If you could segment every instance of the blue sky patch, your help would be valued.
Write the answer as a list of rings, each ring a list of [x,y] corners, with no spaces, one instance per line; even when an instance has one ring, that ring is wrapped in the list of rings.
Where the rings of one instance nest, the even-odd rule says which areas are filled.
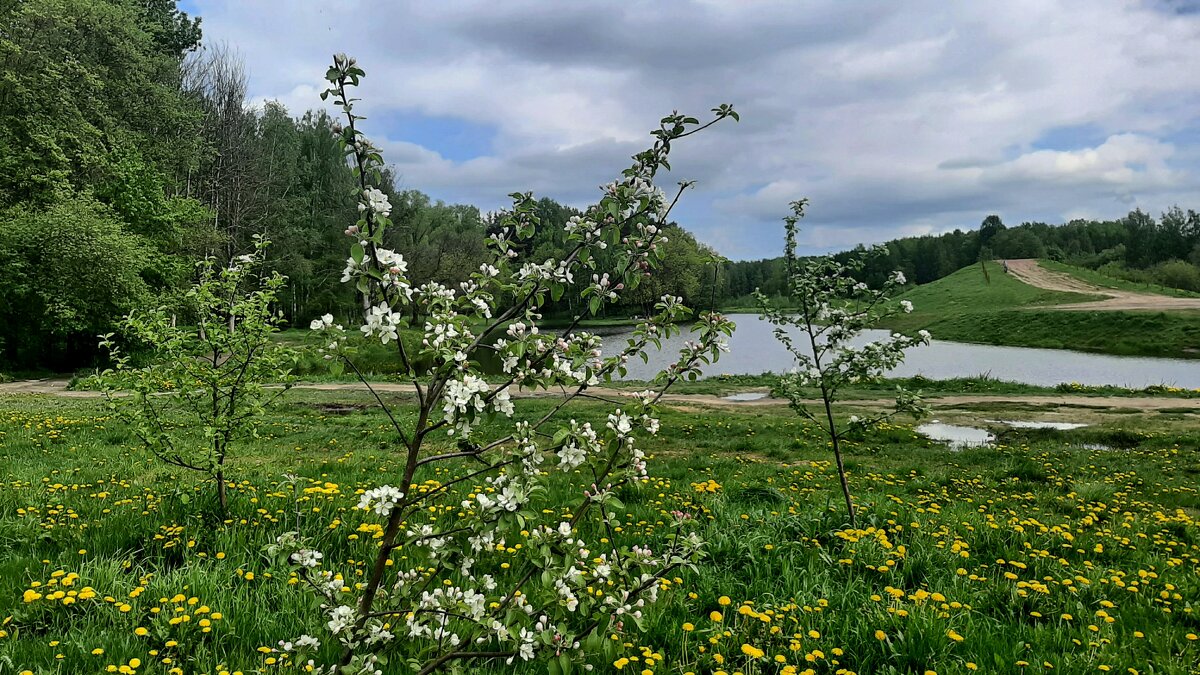
[[[377,112],[369,117],[370,126],[389,139],[417,144],[437,152],[445,158],[455,162],[461,162],[492,154],[492,143],[497,131],[494,127],[454,117],[442,116],[429,116],[413,111]]]
[[[1044,131],[1030,146],[1035,150],[1048,150],[1065,151],[1092,148],[1102,144],[1110,135],[1097,125],[1093,123],[1055,127]]]

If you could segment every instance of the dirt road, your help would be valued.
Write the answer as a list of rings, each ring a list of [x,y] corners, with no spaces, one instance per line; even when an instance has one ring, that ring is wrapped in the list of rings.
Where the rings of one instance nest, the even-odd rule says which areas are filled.
[[[1024,283],[1047,290],[1105,296],[1107,299],[1051,306],[1052,309],[1079,311],[1144,311],[1200,310],[1200,298],[1181,298],[1100,287],[1068,275],[1041,267],[1036,259],[1006,260],[1010,274]]]
[[[1200,413],[1200,398],[1193,399],[1143,396],[1135,397],[1110,397],[1071,395],[982,395],[965,395],[931,396],[925,400],[932,408],[939,409],[988,404],[1040,405],[1073,408],[1103,408],[1144,411],[1189,409]],[[96,398],[102,395],[97,391],[69,391],[67,379],[44,379],[0,383],[0,395],[19,394],[47,395],[76,398]],[[696,406],[730,408],[753,408],[767,406],[783,406],[787,403],[781,399],[766,397],[756,400],[734,401],[710,394],[692,394],[678,393],[665,395],[662,403],[674,406]],[[366,391],[361,383],[299,383],[293,388],[318,391]],[[596,387],[588,390],[591,395],[616,400],[633,396],[633,391]],[[845,405],[870,408],[891,406],[895,399],[880,398],[843,401]],[[375,391],[391,393],[409,393],[413,391],[411,385],[396,383],[372,383]],[[555,391],[515,392],[514,398],[546,397],[560,395]]]

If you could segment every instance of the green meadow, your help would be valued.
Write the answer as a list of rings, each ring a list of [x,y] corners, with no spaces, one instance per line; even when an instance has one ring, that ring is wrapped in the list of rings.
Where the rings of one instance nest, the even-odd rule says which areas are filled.
[[[1010,346],[1065,349],[1123,355],[1187,358],[1200,358],[1200,311],[1065,311],[1046,309],[1047,306],[1102,299],[1098,296],[1040,289],[1026,284],[1004,273],[999,263],[987,262],[986,272],[978,265],[966,267],[942,279],[915,287],[902,297],[914,304],[915,312],[890,318],[885,327],[906,332],[926,329],[938,339]],[[1086,282],[1109,287],[1146,292],[1147,288],[1071,266],[1048,263],[1048,269],[1074,275]],[[1187,293],[1172,292],[1178,297]]]
[[[1200,457],[1192,407],[1143,412],[1105,408],[1104,397],[1085,413],[1093,426],[1073,432],[1004,430],[995,446],[952,451],[900,424],[882,424],[849,445],[847,461],[861,517],[857,529],[846,526],[831,455],[818,433],[781,405],[722,406],[677,401],[663,408],[663,433],[649,443],[650,479],[623,490],[615,535],[624,543],[658,547],[674,534],[671,512],[684,512],[707,543],[706,560],[664,582],[659,602],[646,610],[644,634],[612,633],[608,656],[594,659],[595,672],[676,673],[1195,673],[1200,659]],[[350,585],[362,575],[380,532],[377,522],[355,508],[358,491],[395,479],[400,457],[389,425],[364,392],[294,391],[236,451],[231,470],[231,512],[217,516],[211,483],[160,464],[96,400],[14,395],[0,399],[0,622],[0,671],[63,675],[81,673],[305,673],[278,650],[279,641],[323,633],[316,599],[263,551],[281,532],[297,529],[314,539]],[[1044,412],[1035,400],[1023,406],[1000,404],[939,410],[951,420]],[[586,487],[589,478],[577,474],[542,497],[547,509]],[[508,542],[508,557],[496,575],[519,574],[526,563],[520,542]],[[470,469],[465,465],[417,476],[416,484],[448,481]],[[544,414],[551,401],[521,399],[517,416]],[[582,404],[571,413],[580,419],[601,419],[607,408]],[[517,667],[478,662],[470,672],[522,672]],[[487,488],[467,481],[463,494]]]

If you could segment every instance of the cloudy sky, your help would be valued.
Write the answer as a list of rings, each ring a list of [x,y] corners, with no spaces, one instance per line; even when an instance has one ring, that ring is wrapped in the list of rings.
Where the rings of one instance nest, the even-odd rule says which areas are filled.
[[[647,131],[672,109],[698,116],[721,102],[734,104],[742,123],[723,123],[678,147],[670,179],[699,181],[676,212],[679,222],[732,259],[777,256],[782,246],[781,218],[794,198],[812,200],[801,239],[807,251],[825,251],[907,235],[974,227],[990,212],[1012,225],[1029,219],[1057,223],[1076,217],[1114,218],[1136,207],[1157,212],[1173,204],[1200,209],[1200,2],[1177,0],[1051,2],[1040,0],[976,3],[856,1],[694,1],[446,2],[183,0],[184,9],[203,18],[204,39],[236,47],[248,65],[254,100],[279,99],[295,114],[319,105],[329,55],[343,51],[357,58],[368,74],[361,91],[367,131],[399,173],[401,186],[490,210],[506,204],[508,192],[528,190],[582,207],[650,140]]]

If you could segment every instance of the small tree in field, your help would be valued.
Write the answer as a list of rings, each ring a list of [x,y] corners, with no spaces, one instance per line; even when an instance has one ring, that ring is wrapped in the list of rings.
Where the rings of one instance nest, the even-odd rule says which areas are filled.
[[[853,276],[863,268],[869,252],[842,263],[830,256],[800,259],[796,253],[797,224],[803,216],[807,200],[792,202],[793,215],[786,217],[785,269],[787,280],[786,293],[795,309],[776,308],[762,292],[754,292],[768,320],[775,324],[775,337],[794,355],[797,368],[780,378],[780,388],[794,409],[821,428],[831,442],[850,524],[854,525],[856,517],[841,450],[842,440],[899,413],[908,413],[916,417],[925,414],[919,396],[898,387],[894,408],[865,418],[854,416],[840,426],[833,413],[840,389],[850,384],[879,377],[903,362],[905,349],[930,342],[930,335],[922,329],[915,338],[894,332],[884,339],[859,344],[855,341],[863,331],[898,313],[912,312],[912,304],[905,299],[894,304],[890,299],[905,283],[905,276],[897,271],[878,289],[871,289]],[[808,402],[811,389],[818,389],[821,405],[815,412]]]
[[[263,274],[262,267],[269,242],[260,239],[254,251],[223,267],[210,257],[199,263],[199,281],[185,294],[185,305],[192,311],[195,324],[176,323],[174,311],[164,307],[130,313],[119,325],[120,336],[140,349],[135,355],[122,348],[115,333],[102,336],[101,347],[107,348],[113,365],[97,378],[111,407],[155,456],[168,464],[207,475],[215,481],[217,501],[223,514],[227,509],[226,461],[234,443],[255,433],[257,420],[269,405],[290,386],[291,354],[272,340],[281,320],[272,307],[285,279],[277,273]],[[199,444],[184,432],[197,430],[203,435]]]
[[[626,363],[680,330],[675,324],[689,314],[676,297],[662,297],[653,315],[614,353],[602,354],[600,337],[579,329],[581,319],[616,301],[656,269],[671,208],[687,184],[671,199],[652,183],[675,142],[736,113],[725,105],[707,123],[675,113],[663,119],[650,149],[635,156],[633,165],[604,188],[599,202],[565,225],[568,253],[561,259],[525,260],[518,253],[537,228],[536,204],[530,194],[516,194],[489,242],[490,259],[456,289],[433,282],[412,286],[403,256],[383,247],[391,204],[378,188],[383,158],[361,133],[349,90],[364,74],[353,60],[339,54],[327,74],[330,95],[347,116],[341,139],[357,176],[361,218],[346,231],[352,240],[343,280],[355,284],[369,307],[358,331],[365,339],[394,345],[416,401],[404,416],[376,395],[394,431],[400,469],[391,482],[360,493],[363,518],[379,521],[379,537],[364,541],[365,575],[341,568],[296,532],[283,534],[270,553],[288,562],[322,599],[324,627],[338,650],[321,652],[321,640],[307,635],[281,645],[297,663],[304,655],[333,661],[327,672],[374,673],[385,672],[429,673],[449,667],[467,673],[478,661],[541,662],[558,675],[612,656],[621,647],[608,636],[639,627],[644,605],[654,601],[667,574],[696,560],[703,545],[681,513],[663,550],[652,550],[622,532],[618,492],[648,477],[640,437],[659,430],[654,405],[674,381],[697,377],[702,366],[717,358],[734,326],[717,313],[702,314],[679,358],[637,396],[619,401],[588,390],[625,371]],[[588,310],[555,334],[538,330],[543,306],[562,297],[576,278],[590,279],[580,298]],[[358,373],[342,329],[327,316],[313,321],[313,329],[324,334],[331,363]],[[515,388],[545,392],[557,397],[545,412],[523,420],[515,414],[511,395]],[[563,416],[567,406],[582,396],[609,406],[593,422]],[[413,304],[421,306],[418,347],[401,339]],[[599,270],[596,253],[605,248],[616,254],[614,268]],[[484,356],[501,365],[489,380],[480,365]]]

